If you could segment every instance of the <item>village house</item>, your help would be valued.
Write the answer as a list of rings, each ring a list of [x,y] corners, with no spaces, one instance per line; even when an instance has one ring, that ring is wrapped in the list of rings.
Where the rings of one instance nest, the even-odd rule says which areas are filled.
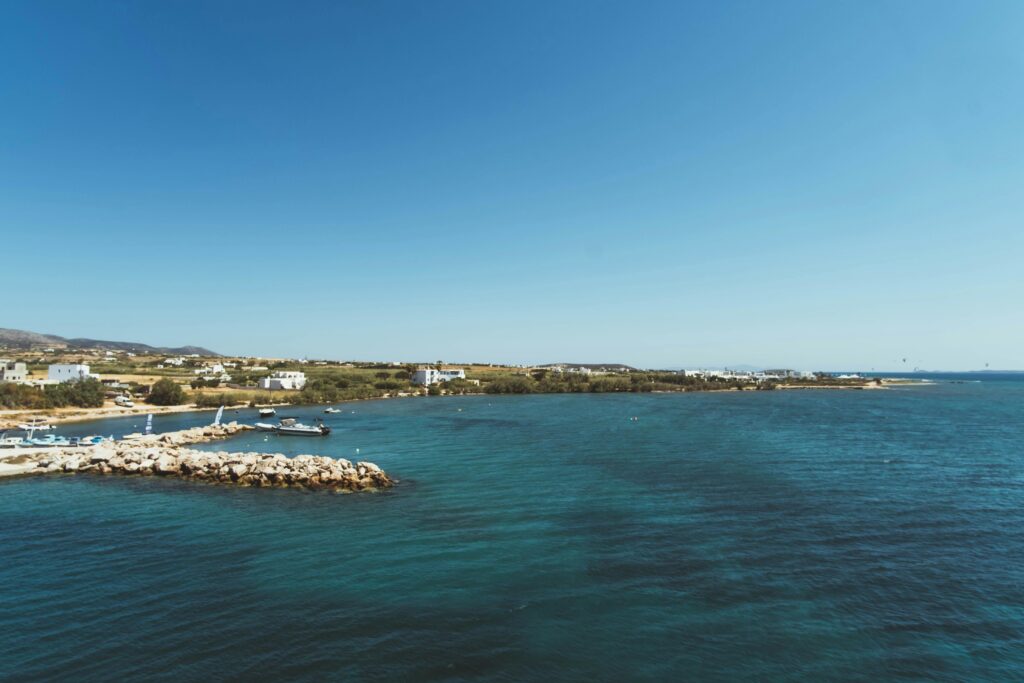
[[[295,371],[276,371],[269,377],[264,378],[259,381],[260,388],[270,390],[300,390],[306,385],[306,377],[303,372]]]
[[[415,371],[411,379],[412,384],[427,386],[456,379],[465,379],[466,377],[464,369],[447,368],[443,369],[423,368]]]
[[[28,376],[28,372],[27,365],[23,362],[17,362],[6,359],[0,359],[0,382],[14,382],[18,383],[25,382]]]
[[[85,364],[52,364],[48,366],[48,379],[55,382],[60,383],[83,380],[89,378],[99,379],[99,374],[91,373],[89,365]]]

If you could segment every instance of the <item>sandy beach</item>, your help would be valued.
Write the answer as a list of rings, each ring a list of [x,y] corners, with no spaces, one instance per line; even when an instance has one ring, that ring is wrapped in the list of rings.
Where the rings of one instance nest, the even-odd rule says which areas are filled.
[[[52,424],[76,422],[115,417],[120,417],[134,415],[177,413],[199,411],[216,411],[218,408],[199,408],[193,405],[165,406],[155,406],[144,404],[130,408],[126,408],[114,405],[108,405],[98,408],[64,408],[39,411],[34,411],[21,409],[0,411],[0,430],[9,429],[17,429],[17,425],[30,418],[44,418]]]

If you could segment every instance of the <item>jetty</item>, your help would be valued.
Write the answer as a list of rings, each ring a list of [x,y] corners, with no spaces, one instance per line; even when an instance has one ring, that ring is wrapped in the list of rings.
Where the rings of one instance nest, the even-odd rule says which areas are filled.
[[[255,487],[272,487],[340,491],[373,491],[391,487],[395,482],[374,463],[311,455],[286,456],[280,453],[201,451],[187,446],[229,437],[254,427],[233,422],[117,441],[109,441],[90,447],[37,448],[19,449],[8,456],[0,456],[0,476],[62,474],[154,476],[174,477],[208,483]]]

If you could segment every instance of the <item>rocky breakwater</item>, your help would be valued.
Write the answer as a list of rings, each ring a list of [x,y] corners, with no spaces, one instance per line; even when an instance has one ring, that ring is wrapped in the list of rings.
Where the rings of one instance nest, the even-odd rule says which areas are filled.
[[[223,426],[206,427],[77,449],[50,449],[44,452],[21,456],[36,463],[31,473],[86,473],[106,475],[170,476],[212,483],[258,487],[288,487],[317,490],[352,491],[376,490],[392,486],[394,482],[376,464],[313,455],[285,456],[281,454],[212,452],[189,449],[185,445],[229,436],[250,427],[231,423]]]

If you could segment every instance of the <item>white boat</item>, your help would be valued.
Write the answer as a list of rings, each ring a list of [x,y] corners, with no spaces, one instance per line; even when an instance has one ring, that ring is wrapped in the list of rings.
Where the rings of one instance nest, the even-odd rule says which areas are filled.
[[[255,426],[257,430],[273,432],[282,435],[305,436],[325,436],[330,433],[331,429],[322,423],[314,426],[304,425],[300,423],[294,418],[287,418],[281,420],[279,425],[273,425],[266,423],[256,423]]]
[[[148,414],[144,433],[138,432],[127,434],[122,437],[122,440],[136,440],[153,434],[152,421],[154,415]]]
[[[260,408],[257,414],[261,417],[270,417],[275,416],[276,412],[274,408]]]
[[[28,445],[35,447],[63,447],[70,446],[70,440],[64,437],[60,437],[50,434],[40,438],[33,438],[29,440]]]
[[[43,418],[32,418],[25,423],[19,424],[17,428],[28,431],[41,431],[55,429],[55,425],[51,425]]]
[[[324,410],[325,415],[326,414],[331,414],[339,413],[343,412],[339,409],[332,407],[330,407]]]
[[[8,437],[5,432],[4,434],[0,434],[0,448],[16,448],[28,445],[23,437]]]
[[[277,430],[277,433],[283,435],[308,436],[327,436],[331,431],[329,427],[320,423],[314,426],[304,425],[294,420],[282,420],[280,425]]]
[[[69,445],[72,447],[92,447],[104,442],[106,439],[100,436],[91,436],[87,437],[69,437]]]

